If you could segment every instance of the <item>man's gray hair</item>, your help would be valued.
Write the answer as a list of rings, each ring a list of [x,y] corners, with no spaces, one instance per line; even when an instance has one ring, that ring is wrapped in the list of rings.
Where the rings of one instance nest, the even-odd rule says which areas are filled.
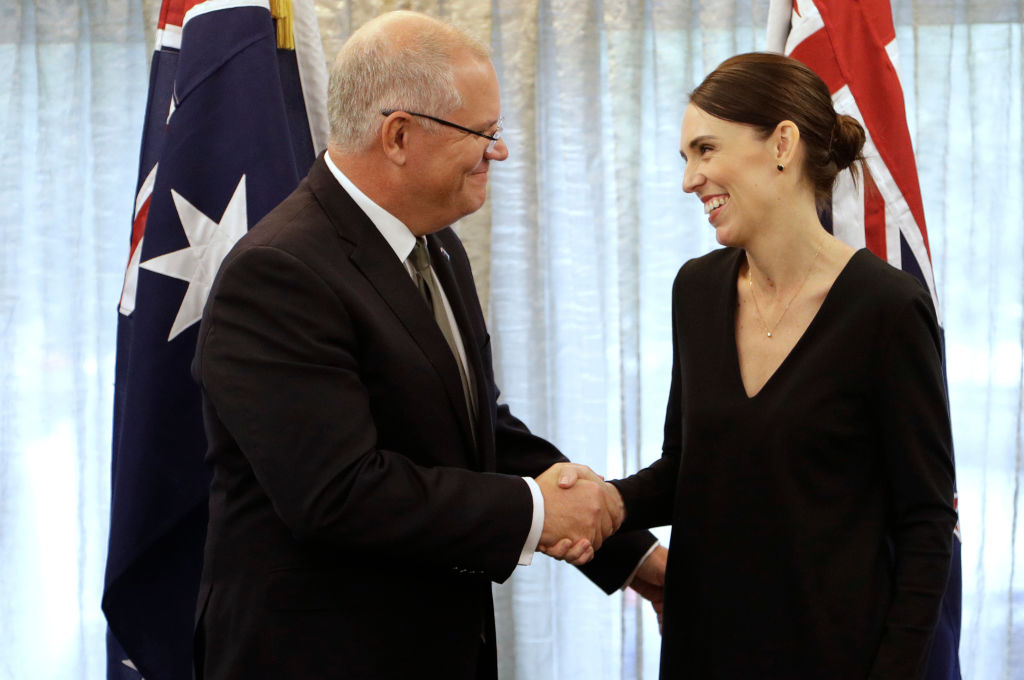
[[[473,57],[484,60],[489,58],[487,47],[459,28],[422,14],[404,11],[391,13],[372,20],[353,33],[340,50],[331,66],[328,93],[328,107],[331,143],[347,154],[365,150],[373,141],[384,119],[383,110],[402,110],[442,117],[459,108],[464,101],[455,84],[452,59],[457,50],[465,50]],[[417,122],[428,128],[440,127],[431,121],[417,117]],[[407,24],[405,31],[388,31],[389,24]]]

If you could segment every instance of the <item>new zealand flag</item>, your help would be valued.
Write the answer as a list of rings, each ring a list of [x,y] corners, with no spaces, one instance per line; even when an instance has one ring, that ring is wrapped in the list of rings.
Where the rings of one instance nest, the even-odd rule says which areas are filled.
[[[131,240],[131,253],[120,303],[113,430],[111,514],[103,607],[108,623],[108,679],[190,680],[193,621],[206,527],[209,474],[203,463],[205,444],[198,386],[189,377],[198,325],[212,280],[224,255],[241,235],[294,189],[326,142],[326,72],[311,0],[163,0],[153,61]]]

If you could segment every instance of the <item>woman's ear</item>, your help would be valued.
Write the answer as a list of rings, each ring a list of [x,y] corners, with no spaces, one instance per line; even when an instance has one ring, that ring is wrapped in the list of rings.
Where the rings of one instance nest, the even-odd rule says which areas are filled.
[[[796,160],[796,151],[800,137],[800,133],[796,124],[789,120],[784,120],[778,123],[771,137],[771,142],[776,164],[782,167],[788,166]]]

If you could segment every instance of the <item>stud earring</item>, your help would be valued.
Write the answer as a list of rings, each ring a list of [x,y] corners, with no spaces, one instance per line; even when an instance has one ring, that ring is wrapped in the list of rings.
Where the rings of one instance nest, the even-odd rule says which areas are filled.
[[[784,166],[782,164],[778,164],[777,167],[778,171],[781,172],[784,170]]]

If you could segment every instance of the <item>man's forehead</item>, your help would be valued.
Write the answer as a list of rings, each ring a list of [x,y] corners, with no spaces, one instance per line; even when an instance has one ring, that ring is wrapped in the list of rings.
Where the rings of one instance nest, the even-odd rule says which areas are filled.
[[[496,123],[500,115],[500,91],[495,71],[489,60],[484,61],[474,58],[460,64],[455,67],[456,84],[463,102],[463,109],[472,115],[481,116],[491,120],[481,120],[477,122]]]

